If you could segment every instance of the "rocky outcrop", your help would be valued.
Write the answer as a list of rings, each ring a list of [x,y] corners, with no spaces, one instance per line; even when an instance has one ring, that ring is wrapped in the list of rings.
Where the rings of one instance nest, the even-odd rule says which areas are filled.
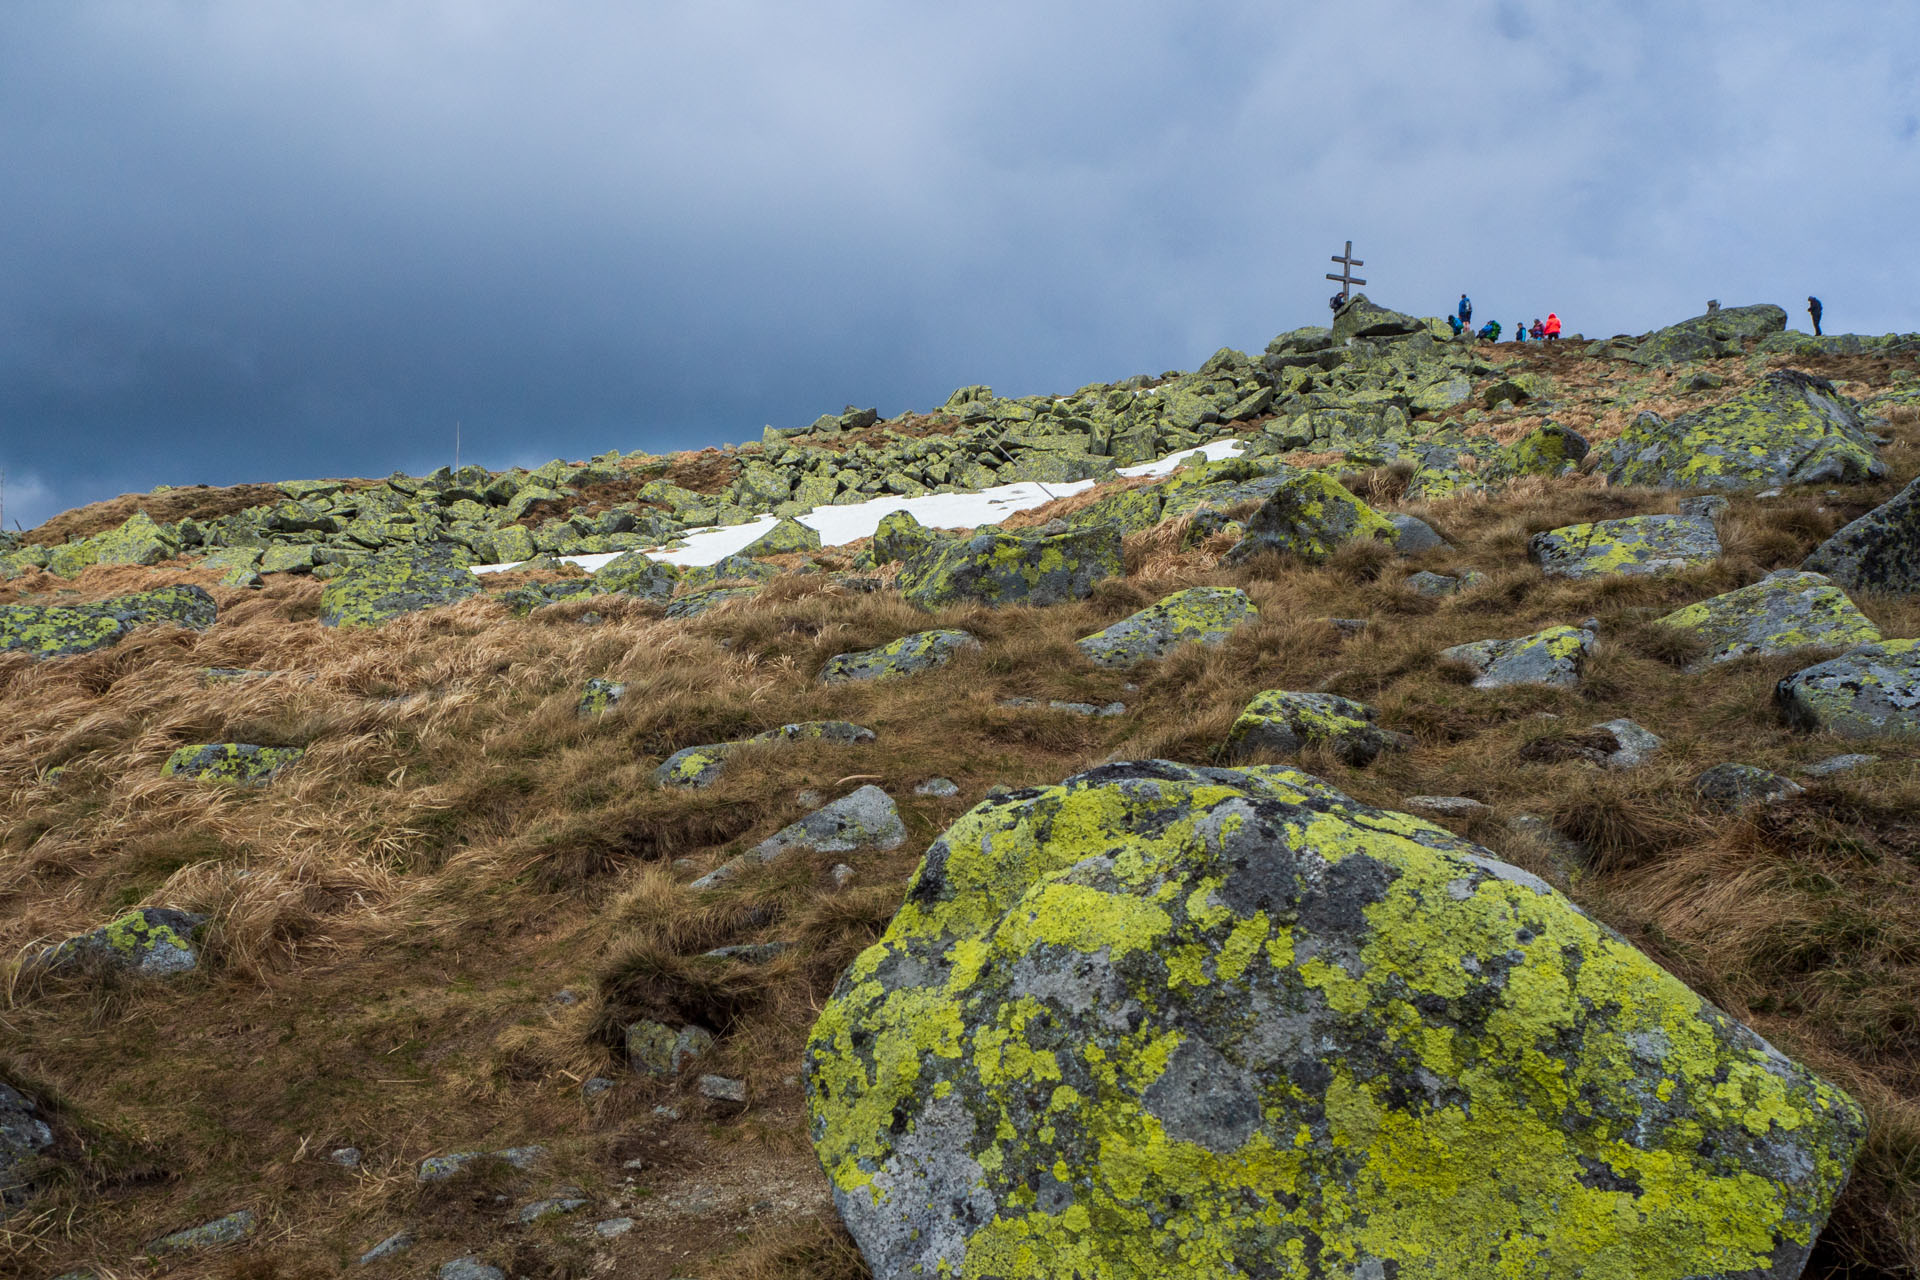
[[[1533,535],[1528,548],[1547,576],[1579,580],[1612,575],[1635,576],[1669,573],[1716,558],[1722,549],[1713,521],[1690,516],[1653,515],[1566,526]]]
[[[1621,436],[1603,446],[1601,463],[1613,484],[1674,488],[1751,489],[1806,483],[1857,483],[1883,476],[1886,470],[1860,420],[1856,406],[1824,379],[1795,371],[1769,373],[1755,387],[1714,408],[1684,415],[1668,423],[1651,413],[1641,413]]]
[[[1650,333],[1618,356],[1636,364],[1655,365],[1742,355],[1747,341],[1759,341],[1784,331],[1788,318],[1785,310],[1771,303],[1718,309]]]
[[[810,1035],[805,1065],[811,1135],[842,1217],[876,1276],[1491,1275],[1508,1259],[1533,1275],[1791,1279],[1798,1274],[1864,1140],[1864,1116],[1843,1092],[1782,1055],[1539,879],[1424,820],[1366,807],[1291,768],[1219,770],[1146,760],[1105,766],[1051,787],[985,801],[930,846],[887,933],[846,972]]]
[[[1312,746],[1328,749],[1349,765],[1364,766],[1386,749],[1409,746],[1410,738],[1378,727],[1374,709],[1352,700],[1327,693],[1269,690],[1256,694],[1232,725],[1225,745],[1228,757],[1239,761],[1260,752],[1290,755]]]
[[[1276,489],[1247,521],[1243,540],[1226,553],[1224,563],[1237,564],[1261,553],[1278,552],[1312,562],[1324,561],[1346,542],[1358,539],[1372,539],[1394,544],[1400,535],[1393,524],[1330,477],[1320,473],[1299,471],[1284,475]]]
[[[1337,346],[1345,344],[1350,339],[1390,339],[1407,337],[1428,331],[1425,322],[1419,318],[1386,309],[1371,302],[1365,294],[1356,294],[1334,316],[1330,340]]]
[[[1586,659],[1597,638],[1593,631],[1561,625],[1527,636],[1512,639],[1476,641],[1442,650],[1441,658],[1466,663],[1477,673],[1471,684],[1474,688],[1489,689],[1524,684],[1571,686],[1577,684]]]
[[[1902,594],[1920,593],[1920,479],[1916,479],[1885,503],[1845,525],[1808,556],[1803,567],[1849,589]]]
[[[1839,647],[1880,640],[1880,633],[1843,591],[1819,574],[1787,572],[1771,576],[1755,584],[1690,605],[1657,619],[1656,624],[1689,632],[1699,637],[1709,650],[1695,667],[1746,656],[1788,652],[1800,648],[1826,646]]]
[[[963,649],[979,647],[978,639],[964,630],[949,628],[914,633],[873,649],[839,654],[829,659],[819,677],[824,684],[895,678],[934,669],[945,664]]]
[[[1180,645],[1191,643],[1213,644],[1221,641],[1236,627],[1258,616],[1258,611],[1244,591],[1237,588],[1197,587],[1178,592],[1098,632],[1077,641],[1077,647],[1098,665],[1115,668],[1162,657]]]
[[[151,591],[115,597],[97,603],[70,605],[0,605],[0,651],[19,650],[41,658],[83,653],[111,645],[139,626],[163,622],[196,629],[211,626],[218,611],[211,596],[199,586],[172,586]]]
[[[1776,685],[1775,700],[1790,721],[1804,728],[1855,739],[1875,737],[1920,738],[1920,640],[1903,639],[1861,645],[1840,656],[1794,673]]]
[[[1023,530],[983,529],[969,538],[939,542],[907,563],[897,579],[904,598],[926,609],[960,603],[1043,606],[1087,597],[1097,582],[1125,572],[1121,536],[1116,527],[1104,526],[1073,528],[1057,533]]]
[[[593,585],[603,592],[626,594],[644,600],[664,602],[672,596],[680,573],[673,565],[653,560],[638,552],[627,552],[608,562],[592,575]]]

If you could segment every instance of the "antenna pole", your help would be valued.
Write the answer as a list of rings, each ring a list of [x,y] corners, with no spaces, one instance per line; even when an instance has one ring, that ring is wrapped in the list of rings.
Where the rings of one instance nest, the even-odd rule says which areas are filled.
[[[454,464],[454,470],[458,471],[460,467],[461,427],[460,421],[456,419],[456,444]]]

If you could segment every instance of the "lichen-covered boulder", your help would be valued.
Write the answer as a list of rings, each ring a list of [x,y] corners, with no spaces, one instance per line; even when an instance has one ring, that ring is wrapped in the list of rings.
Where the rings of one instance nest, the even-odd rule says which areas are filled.
[[[1258,751],[1292,755],[1310,746],[1327,747],[1349,765],[1364,766],[1386,749],[1408,746],[1410,740],[1403,735],[1378,727],[1374,709],[1350,699],[1326,693],[1268,690],[1255,695],[1229,730],[1226,747],[1230,759],[1244,759]]]
[[[71,937],[38,953],[34,965],[56,972],[100,966],[144,977],[170,976],[195,970],[198,962],[197,942],[207,917],[168,908],[138,908],[95,930]]]
[[[449,543],[405,544],[361,559],[327,582],[321,595],[322,622],[329,626],[375,626],[402,615],[464,600],[482,591],[461,553]]]
[[[741,554],[753,557],[761,557],[820,549],[822,544],[819,532],[791,518],[781,518],[772,527],[742,550]]]
[[[1885,503],[1845,525],[1806,558],[1803,568],[1821,574],[1848,589],[1905,594],[1920,593],[1920,479],[1916,479]]]
[[[731,880],[751,865],[766,863],[794,850],[834,853],[870,848],[890,851],[905,842],[907,834],[894,801],[884,790],[870,783],[783,828],[744,854],[692,882],[695,889],[710,889]]]
[[[1317,472],[1295,471],[1282,477],[1274,491],[1247,521],[1244,538],[1225,555],[1225,563],[1236,564],[1263,552],[1280,552],[1313,562],[1325,560],[1347,541],[1369,538],[1393,544],[1400,533],[1388,519],[1355,496],[1331,477]]]
[[[1529,551],[1547,576],[1579,580],[1610,575],[1633,576],[1669,573],[1716,558],[1722,549],[1713,521],[1696,516],[1650,515],[1567,526],[1535,534],[1529,541]]]
[[[994,606],[1015,604],[1044,606],[1087,597],[1099,581],[1124,574],[1122,538],[1118,528],[1103,525],[1073,528],[1058,533],[1030,530],[981,529],[969,538],[939,542],[906,563],[898,577],[898,586],[907,600],[925,609],[969,601]]]
[[[138,511],[116,528],[96,535],[92,538],[94,563],[113,565],[135,565],[150,566],[177,555],[180,549],[179,537],[173,530],[156,522],[143,511]]]
[[[254,787],[266,786],[281,770],[300,760],[305,754],[305,748],[268,746],[240,743],[218,743],[184,746],[173,752],[163,766],[163,776]]]
[[[671,597],[680,573],[673,565],[651,559],[639,552],[625,552],[593,572],[592,581],[602,591],[629,595],[644,600],[664,602]]]
[[[848,745],[873,741],[876,736],[872,730],[849,722],[836,720],[786,724],[745,739],[688,747],[677,751],[654,771],[654,779],[658,784],[703,787],[712,785],[724,771],[728,757],[741,746],[756,743],[800,742],[825,742]]]
[[[1052,787],[994,797],[963,816],[929,849],[888,932],[851,965],[813,1028],[804,1060],[811,1135],[843,1219],[877,1277],[1157,1278],[1582,1276],[1592,1280],[1787,1280],[1798,1275],[1863,1142],[1864,1117],[1847,1095],[1780,1054],[1546,884],[1430,822],[1362,805],[1290,768],[1207,769],[1143,760],[1105,766]]]
[[[1862,424],[1856,406],[1824,379],[1789,370],[1771,372],[1754,387],[1719,406],[1679,417],[1669,423],[1650,413],[1641,413],[1622,435],[1604,446],[1602,464],[1613,484],[1674,488],[1753,489],[1800,483],[1856,483],[1885,476],[1886,470]]]
[[[1787,652],[1798,648],[1847,646],[1880,640],[1880,633],[1844,592],[1818,573],[1782,573],[1746,587],[1695,603],[1656,619],[1656,623],[1697,634],[1709,648],[1695,667],[1746,656]]]
[[[705,1028],[690,1024],[676,1028],[654,1020],[644,1019],[626,1026],[624,1036],[626,1058],[631,1068],[642,1074],[658,1076],[675,1076],[687,1064],[706,1054],[715,1043],[715,1036]]]
[[[1097,633],[1078,640],[1076,646],[1096,664],[1106,667],[1125,667],[1141,661],[1161,658],[1178,646],[1189,643],[1217,644],[1234,628],[1258,616],[1258,610],[1244,591],[1238,588],[1198,587],[1179,591]]]
[[[1069,523],[1075,525],[1111,525],[1127,533],[1139,532],[1153,526],[1160,521],[1164,499],[1160,486],[1124,487],[1065,517]]]
[[[204,628],[216,621],[217,609],[211,596],[199,586],[173,586],[87,604],[71,605],[0,605],[0,650],[23,650],[37,657],[61,656],[86,652],[110,645],[138,626],[164,622],[191,628]]]
[[[1558,476],[1575,469],[1588,454],[1590,447],[1588,441],[1577,432],[1554,423],[1547,423],[1515,441],[1505,451],[1503,461],[1510,472],[1516,475],[1537,475]]]
[[[978,639],[964,630],[948,628],[913,633],[872,649],[835,655],[827,661],[820,674],[823,684],[894,678],[930,670],[943,665],[963,649],[979,647]]]
[[[870,544],[871,559],[875,563],[905,562],[923,554],[943,539],[942,535],[923,526],[910,512],[902,510],[888,513],[880,519]]]
[[[1920,640],[1898,639],[1861,645],[1840,656],[1796,672],[1778,683],[1774,698],[1789,720],[1801,727],[1852,739],[1875,737],[1920,738]]]
[[[1762,340],[1785,329],[1787,313],[1775,304],[1760,305],[1721,308],[1651,333],[1623,354],[1622,358],[1638,364],[1654,365],[1739,355],[1743,352],[1743,340]]]
[[[1477,673],[1471,684],[1474,688],[1489,689],[1525,684],[1568,686],[1577,684],[1586,659],[1597,639],[1593,631],[1567,626],[1558,626],[1527,636],[1504,640],[1488,639],[1443,649],[1441,658],[1466,663]]]
[[[619,703],[626,690],[626,684],[602,677],[589,678],[576,707],[576,713],[584,719],[603,714]]]
[[[33,1191],[32,1182],[44,1153],[53,1146],[54,1138],[51,1128],[40,1115],[35,1102],[0,1080],[0,1216],[25,1204]]]
[[[1725,811],[1734,811],[1803,794],[1804,788],[1793,781],[1771,771],[1755,766],[1737,763],[1723,763],[1704,770],[1694,781],[1695,796],[1706,806]]]
[[[727,581],[750,582],[764,582],[780,576],[780,567],[763,561],[743,550],[722,558],[709,565],[692,565],[681,570],[679,582],[684,588]]]
[[[1371,302],[1365,294],[1356,294],[1334,316],[1331,335],[1334,346],[1344,345],[1351,338],[1376,339],[1396,339],[1426,332],[1426,324],[1418,318],[1381,307]]]
[[[699,616],[722,605],[753,598],[761,589],[756,586],[716,586],[694,590],[669,602],[665,616],[670,619],[687,619]]]
[[[1483,579],[1484,575],[1472,570],[1467,570],[1457,575],[1445,575],[1423,570],[1410,575],[1403,581],[1403,585],[1421,595],[1431,597],[1441,597],[1455,594],[1471,587]]]

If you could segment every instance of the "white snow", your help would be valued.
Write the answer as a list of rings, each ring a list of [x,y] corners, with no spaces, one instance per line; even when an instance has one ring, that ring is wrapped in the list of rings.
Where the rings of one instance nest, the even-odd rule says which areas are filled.
[[[872,536],[882,518],[895,511],[907,511],[928,528],[970,528],[1001,523],[1010,515],[1092,488],[1095,480],[1056,483],[1020,482],[973,492],[928,495],[910,498],[890,495],[855,504],[819,506],[797,517],[798,522],[819,532],[824,547],[838,546]],[[762,515],[750,522],[733,526],[697,529],[683,535],[684,546],[674,550],[642,549],[650,559],[682,567],[709,566],[750,545],[778,521],[773,515]],[[1239,440],[1217,440],[1153,462],[1117,469],[1119,477],[1167,476],[1197,452],[1214,461],[1241,453]],[[561,556],[561,560],[593,573],[623,552]],[[476,575],[510,571],[524,562],[472,566]]]

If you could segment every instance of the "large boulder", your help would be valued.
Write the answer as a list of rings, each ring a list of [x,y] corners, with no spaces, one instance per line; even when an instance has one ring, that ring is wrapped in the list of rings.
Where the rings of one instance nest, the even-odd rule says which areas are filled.
[[[725,769],[728,758],[734,751],[745,745],[767,743],[822,742],[850,745],[873,741],[876,736],[872,730],[849,722],[836,720],[785,724],[745,739],[688,747],[675,752],[654,771],[654,780],[661,785],[705,787],[716,782]]]
[[[1589,453],[1590,445],[1583,435],[1558,424],[1549,422],[1522,437],[1506,448],[1502,460],[1507,470],[1516,475],[1537,475],[1558,476],[1576,469]]]
[[[592,574],[592,583],[602,591],[629,595],[644,600],[663,603],[671,597],[680,576],[678,569],[670,564],[653,560],[638,551],[630,551],[617,556]]]
[[[1794,673],[1776,685],[1775,698],[1789,720],[1802,727],[1847,738],[1891,737],[1920,738],[1920,640],[1902,639],[1861,645],[1840,656]]]
[[[1884,476],[1886,469],[1863,427],[1855,403],[1840,394],[1829,381],[1796,371],[1784,370],[1768,374],[1759,384],[1721,405],[1664,422],[1654,413],[1642,413],[1618,438],[1601,447],[1603,466],[1613,484],[1676,488],[1753,489],[1800,483],[1860,482]]]
[[[1426,331],[1426,323],[1415,317],[1375,305],[1363,294],[1356,294],[1334,316],[1331,335],[1333,344],[1339,346],[1354,338],[1373,339],[1391,339],[1408,337]]]
[[[1722,549],[1713,521],[1699,516],[1651,515],[1567,526],[1533,535],[1528,548],[1547,576],[1579,580],[1612,575],[1633,576],[1668,573],[1715,559]]]
[[[969,601],[994,606],[1014,604],[1041,606],[1088,597],[1098,581],[1125,573],[1121,531],[1108,525],[1071,528],[1058,533],[1028,530],[981,529],[969,538],[938,542],[906,563],[898,577],[898,586],[907,600],[926,609]]]
[[[1178,646],[1189,643],[1218,644],[1235,627],[1258,616],[1258,611],[1244,591],[1238,588],[1198,587],[1177,592],[1101,631],[1076,641],[1078,648],[1097,664],[1106,667],[1125,667],[1144,660],[1161,658]]]
[[[156,522],[143,511],[138,511],[116,528],[96,535],[90,540],[93,545],[95,564],[152,566],[179,553],[180,545],[176,532]]]
[[[1325,561],[1344,543],[1358,539],[1374,539],[1394,545],[1401,533],[1386,517],[1356,497],[1331,477],[1318,472],[1294,471],[1279,477],[1273,492],[1246,522],[1245,537],[1224,556],[1225,563],[1237,564],[1264,552],[1281,552],[1312,562]]]
[[[1577,684],[1586,659],[1597,639],[1593,631],[1566,626],[1558,626],[1527,636],[1510,639],[1487,639],[1443,649],[1441,658],[1465,663],[1474,670],[1473,688],[1488,689],[1529,684],[1569,687]]]
[[[322,623],[338,627],[375,626],[402,615],[464,600],[481,592],[481,586],[455,547],[444,543],[406,545],[357,560],[326,584],[321,597]]]
[[[71,605],[0,605],[0,650],[23,650],[39,658],[83,653],[110,645],[138,626],[163,622],[191,628],[207,628],[217,619],[217,609],[210,595],[199,586],[173,586],[87,604]]]
[[[102,966],[143,977],[165,977],[193,971],[198,965],[198,941],[207,917],[168,908],[138,908],[95,930],[69,938],[38,953],[32,965],[55,972]]]
[[[1256,694],[1232,725],[1225,745],[1228,757],[1239,761],[1259,752],[1294,754],[1310,746],[1328,748],[1349,765],[1364,766],[1386,749],[1405,746],[1410,741],[1403,735],[1378,727],[1374,709],[1356,701],[1328,693],[1269,690]]]
[[[834,655],[824,666],[820,676],[822,683],[838,683],[892,678],[926,671],[945,664],[960,650],[978,647],[979,641],[967,631],[948,628],[913,633],[872,649]]]
[[[793,850],[835,853],[869,848],[891,850],[906,842],[907,832],[892,798],[881,788],[868,784],[789,825],[745,853],[693,882],[693,889],[713,888],[735,877],[750,865],[770,862]]]
[[[0,1217],[24,1204],[32,1193],[34,1176],[38,1173],[43,1154],[53,1145],[54,1135],[33,1101],[0,1080]]]
[[[1741,355],[1746,340],[1762,340],[1785,329],[1788,317],[1784,309],[1771,303],[1718,309],[1651,333],[1623,354],[1622,358],[1639,364],[1653,365]]]
[[[1807,558],[1803,567],[1826,576],[1848,589],[1907,594],[1920,593],[1920,479],[1916,479],[1885,503],[1843,526]]]
[[[1656,624],[1694,633],[1707,645],[1707,653],[1695,664],[1697,668],[1740,657],[1787,652],[1806,647],[1841,647],[1880,640],[1880,633],[1846,594],[1821,575],[1812,573],[1781,573],[1740,589],[1704,600],[1656,619]]]
[[[909,511],[902,510],[889,513],[880,518],[870,544],[871,558],[877,565],[897,561],[905,562],[925,553],[943,539],[943,535],[926,528]]]
[[[1798,1275],[1864,1141],[1864,1117],[1852,1100],[1715,1007],[1538,878],[1424,820],[1366,807],[1302,772],[1278,767],[1223,770],[1142,760],[1105,766],[1051,787],[990,799],[959,819],[928,851],[887,934],[853,962],[812,1030],[805,1061],[811,1135],[843,1219],[876,1276],[1111,1277],[1631,1276],[1639,1280],[1785,1280]]]

